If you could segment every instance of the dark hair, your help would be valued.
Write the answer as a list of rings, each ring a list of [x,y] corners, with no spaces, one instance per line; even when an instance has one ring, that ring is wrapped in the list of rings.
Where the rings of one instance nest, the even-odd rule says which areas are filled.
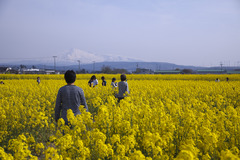
[[[123,74],[120,76],[121,80],[121,81],[125,81],[126,80],[126,76],[127,75]]]
[[[101,79],[104,80],[105,78],[106,77],[102,76]]]
[[[91,78],[91,80],[95,80],[96,78],[96,76],[94,74]]]
[[[67,70],[65,73],[64,77],[66,82],[69,83],[74,83],[76,79],[76,73],[72,70]]]
[[[112,82],[116,81],[116,78],[112,78]]]

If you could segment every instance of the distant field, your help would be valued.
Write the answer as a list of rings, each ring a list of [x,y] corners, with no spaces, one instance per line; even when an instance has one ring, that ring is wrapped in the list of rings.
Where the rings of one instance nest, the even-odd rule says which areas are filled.
[[[105,76],[107,81],[107,87],[99,85],[94,88],[90,88],[87,83],[92,74],[85,74],[77,75],[77,80],[75,84],[83,89],[90,112],[85,112],[81,105],[82,114],[76,117],[73,116],[72,112],[69,112],[68,117],[73,127],[65,126],[61,118],[57,124],[54,120],[54,109],[56,97],[59,88],[65,84],[63,75],[9,75],[5,74],[0,76],[0,81],[5,81],[0,86],[0,159],[115,159],[148,159],[146,160],[155,159],[215,159],[240,158],[240,75],[127,75],[128,83],[130,90],[130,95],[118,103],[114,96],[117,91],[112,89],[110,85],[112,77],[116,77],[118,82],[120,75],[95,74],[101,85],[101,76]],[[37,77],[41,77],[41,83],[37,85]],[[219,78],[221,82],[215,82],[215,78]],[[228,76],[229,82],[225,81]]]
[[[222,81],[226,81],[227,76],[230,80],[231,81],[240,81],[240,74],[219,74],[221,75],[215,74],[202,75],[188,74],[190,75],[184,74],[165,75],[157,74],[128,74],[127,77],[128,80],[203,80],[212,81],[218,78]],[[48,75],[38,74],[40,75],[34,74],[0,74],[0,80],[21,79],[37,79],[37,77],[39,77],[43,80],[48,80],[46,79],[52,80],[56,79],[65,81],[64,80],[64,78],[62,74],[58,75]],[[107,80],[111,80],[114,76],[119,82],[120,78],[120,74],[95,74],[98,79],[101,80],[101,76],[105,76]],[[93,74],[81,74],[77,75],[77,77],[78,80],[89,80]]]

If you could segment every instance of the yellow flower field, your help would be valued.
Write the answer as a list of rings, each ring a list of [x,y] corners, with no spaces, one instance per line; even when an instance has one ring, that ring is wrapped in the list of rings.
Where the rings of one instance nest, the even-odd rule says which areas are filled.
[[[82,114],[75,117],[72,112],[68,110],[68,116],[71,126],[65,126],[62,118],[56,123],[54,119],[54,111],[56,96],[59,88],[65,84],[63,75],[7,75],[0,75],[0,81],[5,81],[0,86],[0,159],[6,160],[13,159],[19,160],[24,159],[67,159],[82,159],[143,160],[153,160],[182,159],[187,160],[200,159],[204,160],[217,159],[239,159],[240,155],[240,75],[127,75],[130,95],[118,103],[114,96],[117,91],[110,87],[111,79],[116,76],[118,82],[120,75],[105,75],[107,82],[107,87],[101,86],[101,74],[96,74],[100,85],[94,88],[90,88],[87,83],[91,76],[90,74],[77,75],[76,85],[83,89],[90,112],[86,112],[81,105]],[[41,77],[41,83],[37,85],[37,76]],[[216,78],[220,78],[220,82],[215,82]],[[230,81],[226,83],[226,76]]]

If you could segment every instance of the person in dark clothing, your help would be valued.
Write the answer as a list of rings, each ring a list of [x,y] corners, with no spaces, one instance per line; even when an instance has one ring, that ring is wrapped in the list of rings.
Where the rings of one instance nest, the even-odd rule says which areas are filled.
[[[73,112],[75,116],[81,114],[79,107],[80,105],[84,105],[84,107],[88,112],[88,107],[86,102],[83,90],[79,87],[75,85],[74,84],[74,83],[76,79],[76,74],[73,70],[69,70],[65,73],[64,77],[67,84],[59,89],[56,100],[55,111],[55,119],[57,122],[60,117],[60,112],[61,114],[61,118],[63,118],[65,122],[66,125],[68,125],[67,112],[68,109],[71,109]]]
[[[101,77],[102,81],[102,86],[106,86],[106,81],[104,76]]]
[[[129,94],[130,92],[129,93],[128,83],[126,81],[126,76],[127,75],[123,74],[119,77],[121,78],[121,82],[118,83],[118,87],[119,93],[117,95],[118,101],[119,103],[121,99],[124,99],[125,95],[126,97],[125,93]]]
[[[37,83],[40,84],[40,77],[37,77]]]
[[[93,84],[93,81],[92,76],[91,78],[88,82],[88,84],[91,88]]]

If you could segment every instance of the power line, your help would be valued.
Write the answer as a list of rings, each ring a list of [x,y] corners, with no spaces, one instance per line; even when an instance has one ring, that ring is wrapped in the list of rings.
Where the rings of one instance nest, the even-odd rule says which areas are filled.
[[[0,58],[2,60],[24,60],[29,59],[27,60],[31,59],[29,60],[33,59],[35,60],[38,59],[52,59],[52,57],[29,57],[27,58]],[[77,60],[73,59],[70,59],[64,58],[65,61],[72,61],[73,62]]]
[[[7,60],[12,60],[10,59],[16,60],[14,59],[18,60],[31,59],[45,59],[49,58],[50,59],[52,57],[33,57],[29,58],[2,58],[0,59]]]

